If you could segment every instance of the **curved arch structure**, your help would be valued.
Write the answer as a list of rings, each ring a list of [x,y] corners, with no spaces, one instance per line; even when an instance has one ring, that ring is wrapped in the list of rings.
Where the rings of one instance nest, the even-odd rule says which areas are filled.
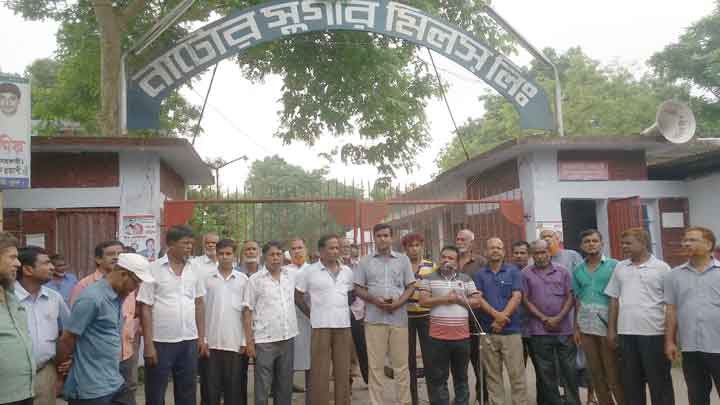
[[[160,103],[169,94],[195,75],[224,59],[245,51],[251,47],[295,34],[345,30],[371,32],[398,38],[432,49],[459,64],[491,86],[513,104],[519,113],[522,128],[530,129],[555,130],[555,122],[548,98],[543,89],[502,54],[476,39],[469,33],[415,8],[393,1],[381,0],[278,0],[239,10],[194,32],[135,73],[127,83],[127,129],[159,128]]]

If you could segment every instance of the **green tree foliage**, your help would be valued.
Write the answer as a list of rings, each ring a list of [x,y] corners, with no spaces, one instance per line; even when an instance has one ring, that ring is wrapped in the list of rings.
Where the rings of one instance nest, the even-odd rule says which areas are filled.
[[[687,86],[671,84],[650,74],[637,78],[627,68],[618,66],[604,66],[584,54],[580,48],[572,48],[563,54],[557,54],[552,48],[544,51],[558,67],[563,88],[563,109],[566,136],[625,135],[640,132],[654,122],[657,106],[668,98],[689,99],[689,90]],[[471,156],[485,151],[500,143],[530,133],[520,129],[518,115],[512,105],[499,95],[488,94],[481,97],[486,113],[480,118],[469,120],[459,130]],[[466,159],[456,136],[444,149],[437,161],[440,170],[446,170]],[[533,63],[529,71],[550,95],[554,94],[554,83],[551,69],[539,63]]]
[[[698,123],[698,132],[714,136],[720,132],[720,1],[718,1],[715,11],[689,27],[676,43],[666,46],[664,50],[655,54],[649,62],[659,77],[667,80],[691,85],[695,89],[699,91],[700,95],[693,97],[690,104],[696,116]]]
[[[391,176],[399,169],[412,167],[418,151],[428,144],[427,124],[424,109],[429,99],[437,95],[438,86],[423,62],[415,58],[416,46],[401,41],[358,32],[310,34],[292,37],[254,48],[237,58],[243,77],[259,81],[271,73],[283,77],[281,123],[275,134],[287,142],[299,140],[313,145],[324,131],[340,137],[355,132],[360,133],[361,141],[347,144],[341,149],[341,157],[348,162],[374,164],[384,176]],[[79,106],[74,114],[90,130],[97,128],[106,135],[117,134],[117,99],[112,94],[120,53],[149,29],[153,22],[177,4],[178,0],[81,0],[74,2],[55,0],[9,0],[9,6],[27,19],[54,19],[61,23],[58,39],[58,82],[67,84],[67,90],[57,92],[57,106],[47,117],[51,120],[64,115],[63,106]],[[408,0],[409,4],[423,9],[470,31],[479,39],[505,52],[512,52],[511,39],[482,12],[483,1],[427,0]],[[162,35],[156,43],[139,57],[128,60],[130,72],[188,33],[188,27],[237,9],[260,4],[261,0],[205,0],[196,3],[174,28]],[[163,123],[165,132],[187,134],[187,118],[193,118],[194,109],[177,95],[165,106]],[[74,92],[82,92],[83,97],[76,100],[67,97]],[[93,123],[93,114],[99,119]]]

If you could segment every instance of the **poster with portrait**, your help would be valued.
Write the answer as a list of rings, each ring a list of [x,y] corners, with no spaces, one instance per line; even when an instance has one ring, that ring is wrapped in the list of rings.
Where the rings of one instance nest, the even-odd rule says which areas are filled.
[[[151,262],[157,259],[159,247],[157,229],[157,224],[153,215],[129,215],[122,217],[121,240],[125,245],[133,248],[138,253],[144,256]]]
[[[19,77],[0,74],[0,189],[18,189],[30,187],[30,147],[31,125],[31,101],[30,85],[29,80]]]

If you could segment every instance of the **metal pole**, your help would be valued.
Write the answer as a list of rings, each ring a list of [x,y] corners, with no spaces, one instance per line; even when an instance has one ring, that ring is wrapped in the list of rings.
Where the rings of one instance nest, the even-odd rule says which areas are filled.
[[[494,19],[497,23],[517,39],[521,46],[534,56],[550,66],[553,70],[555,81],[555,99],[556,119],[557,131],[560,136],[564,136],[564,128],[562,110],[562,92],[558,69],[552,61],[541,51],[535,47],[511,25],[491,7],[485,4],[485,10],[490,17]]]
[[[201,124],[209,97],[214,81],[219,64],[220,62],[216,63],[212,73],[211,80],[209,84],[199,117],[196,126],[194,130],[191,144],[194,145],[195,141],[200,129]]]

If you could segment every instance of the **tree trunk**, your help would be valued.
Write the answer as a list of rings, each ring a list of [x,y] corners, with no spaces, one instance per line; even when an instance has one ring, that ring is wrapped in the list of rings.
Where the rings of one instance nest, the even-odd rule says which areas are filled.
[[[94,0],[93,5],[100,33],[101,65],[100,91],[101,105],[97,117],[98,126],[102,135],[107,136],[121,136],[119,110],[120,63],[122,50],[121,45],[121,37],[123,30],[122,16],[116,13],[110,0]]]

